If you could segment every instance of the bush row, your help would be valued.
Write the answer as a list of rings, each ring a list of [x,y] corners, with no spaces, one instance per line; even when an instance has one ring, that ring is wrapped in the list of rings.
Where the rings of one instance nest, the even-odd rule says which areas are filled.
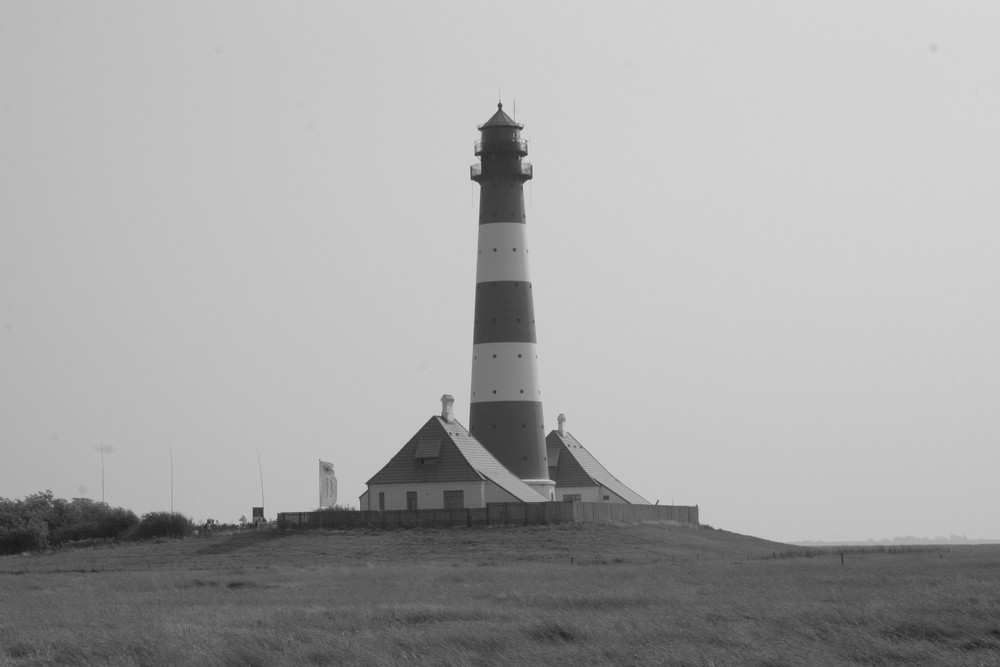
[[[20,500],[0,499],[0,555],[4,555],[43,550],[72,542],[87,540],[142,540],[160,537],[183,537],[192,533],[194,526],[190,519],[178,513],[158,512],[147,514],[140,519],[130,510],[110,507],[105,503],[83,498],[68,500],[54,498],[50,490],[30,495]]]

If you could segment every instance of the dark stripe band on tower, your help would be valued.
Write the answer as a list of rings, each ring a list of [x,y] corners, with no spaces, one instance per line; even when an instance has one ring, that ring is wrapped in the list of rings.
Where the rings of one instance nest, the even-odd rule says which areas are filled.
[[[499,176],[494,178],[480,180],[480,224],[488,224],[496,222],[515,222],[526,223],[522,184],[520,178],[505,176]]]
[[[473,344],[501,342],[537,342],[534,317],[532,285],[526,282],[499,281],[477,284],[476,289],[474,335]]]
[[[544,467],[546,474],[541,475],[531,474],[531,478],[542,478],[547,477],[546,449],[533,446],[539,436],[544,441],[544,428],[541,401],[503,401],[498,402],[472,403],[470,414],[470,433],[485,445],[486,441],[507,443],[508,446],[496,448],[490,452],[506,467],[516,473],[520,470],[538,471]]]

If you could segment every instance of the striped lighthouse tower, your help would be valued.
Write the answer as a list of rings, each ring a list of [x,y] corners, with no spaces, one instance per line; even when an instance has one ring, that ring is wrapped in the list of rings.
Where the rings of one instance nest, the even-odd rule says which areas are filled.
[[[527,155],[527,142],[520,137],[521,128],[498,104],[498,111],[479,128],[482,137],[475,143],[475,154],[481,162],[471,166],[471,178],[480,185],[480,200],[470,419],[470,433],[506,467],[545,497],[551,499],[554,494],[554,482],[549,480],[538,368],[538,355],[531,280],[529,270],[523,183],[532,178],[532,166],[521,159]]]

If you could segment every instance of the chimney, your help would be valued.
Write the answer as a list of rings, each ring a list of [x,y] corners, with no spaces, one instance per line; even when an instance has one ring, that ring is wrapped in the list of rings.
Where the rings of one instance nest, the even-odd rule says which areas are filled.
[[[565,414],[560,413],[557,418],[558,426],[558,434],[561,436],[565,436],[564,428],[564,424],[566,420]]]
[[[441,415],[441,419],[448,423],[454,423],[454,399],[452,395],[444,394],[440,399],[442,404]]]

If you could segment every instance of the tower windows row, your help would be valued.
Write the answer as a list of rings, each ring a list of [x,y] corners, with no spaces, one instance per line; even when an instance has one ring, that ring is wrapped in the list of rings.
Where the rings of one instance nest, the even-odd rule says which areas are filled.
[[[470,433],[475,430],[475,425],[470,424],[470,428],[469,429]],[[538,429],[544,433],[544,428],[545,430],[544,424],[541,424]],[[491,424],[491,428],[495,430],[498,427],[496,423]],[[528,429],[527,424],[521,423],[522,429]],[[547,461],[547,456],[546,459]]]
[[[491,323],[495,323],[497,322],[497,318],[493,317],[495,318],[491,318]],[[516,318],[516,323],[521,323],[521,318]],[[478,325],[481,321],[477,319],[473,322]],[[535,325],[535,321],[533,318],[531,322],[531,323]]]
[[[523,354],[519,353],[518,352],[517,357],[519,359],[523,358]],[[497,359],[499,355],[495,354],[491,354],[493,359]],[[474,355],[474,360],[478,360],[478,355]],[[533,356],[536,360],[538,359],[538,355],[537,354]]]

